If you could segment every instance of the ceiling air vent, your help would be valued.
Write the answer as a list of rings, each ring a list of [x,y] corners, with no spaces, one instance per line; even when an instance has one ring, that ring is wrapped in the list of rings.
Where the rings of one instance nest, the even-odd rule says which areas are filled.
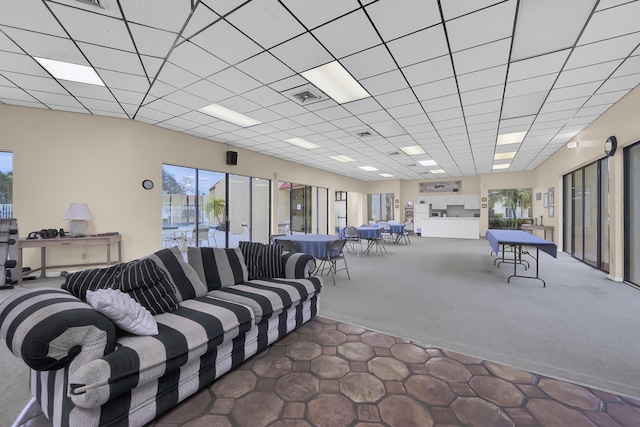
[[[400,152],[396,151],[392,152],[387,153],[387,155],[391,156],[395,156],[400,155]]]
[[[378,136],[379,135],[372,130],[370,129],[361,129],[356,131],[351,132],[353,135],[359,138],[364,139]]]
[[[309,84],[289,90],[284,94],[301,105],[307,105],[315,103],[324,99],[327,97],[320,91],[312,85]]]
[[[87,4],[95,6],[97,6],[104,9],[104,1],[106,0],[76,0],[76,1]]]

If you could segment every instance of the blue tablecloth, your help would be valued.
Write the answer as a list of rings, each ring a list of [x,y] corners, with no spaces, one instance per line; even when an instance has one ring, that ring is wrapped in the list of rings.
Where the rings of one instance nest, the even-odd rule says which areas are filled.
[[[488,230],[486,234],[486,238],[495,253],[499,253],[500,244],[527,246],[536,247],[557,259],[557,245],[532,234],[519,230]]]
[[[327,253],[327,249],[330,243],[338,239],[338,237],[333,235],[315,234],[294,234],[296,235],[284,236],[279,236],[278,240],[290,240],[295,242],[300,252],[303,252],[311,255],[317,258],[326,258]],[[339,254],[337,251],[331,251],[328,255],[335,256]]]
[[[369,227],[363,226],[359,227],[355,227],[358,229],[361,239],[372,239],[380,236],[382,229],[378,227],[369,226]],[[344,238],[344,225],[339,228],[339,238]]]
[[[404,229],[404,224],[390,224],[391,232],[393,234],[402,234]]]

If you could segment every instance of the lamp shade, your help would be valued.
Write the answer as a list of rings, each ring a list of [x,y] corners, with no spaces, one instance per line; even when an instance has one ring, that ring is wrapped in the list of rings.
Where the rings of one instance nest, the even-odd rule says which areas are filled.
[[[87,204],[85,203],[70,203],[69,208],[61,219],[68,220],[86,220],[95,219],[91,212]]]

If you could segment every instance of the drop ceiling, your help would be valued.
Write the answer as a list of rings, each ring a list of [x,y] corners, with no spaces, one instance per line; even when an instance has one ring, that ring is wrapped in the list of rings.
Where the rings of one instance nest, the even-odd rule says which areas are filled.
[[[130,119],[363,180],[414,179],[532,170],[640,83],[640,2],[619,0],[476,0],[472,1],[450,0],[134,0],[3,0],[0,22],[0,103]],[[337,60],[371,96],[341,104],[328,97],[301,76],[303,72]],[[105,87],[54,79],[34,57],[63,61],[95,68]],[[213,102],[262,122],[245,128],[198,111]],[[319,147],[306,150],[285,142],[299,137]],[[309,91],[322,97],[302,102],[292,95]],[[419,146],[425,153],[408,155],[401,148]],[[497,145],[498,135],[505,135],[516,143]],[[330,157],[345,156],[355,161],[342,163]],[[437,166],[422,166],[425,160],[434,160]],[[364,171],[362,166],[371,166],[378,171]],[[444,173],[432,174],[429,170],[443,169]],[[493,169],[508,162],[507,169]]]

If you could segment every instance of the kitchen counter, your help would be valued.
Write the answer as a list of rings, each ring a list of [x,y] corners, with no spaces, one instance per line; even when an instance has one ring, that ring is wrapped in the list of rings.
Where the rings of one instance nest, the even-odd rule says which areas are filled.
[[[470,217],[432,217],[427,219],[422,219],[420,224],[422,237],[456,238],[469,239],[479,239],[480,234],[479,229],[480,218]]]

